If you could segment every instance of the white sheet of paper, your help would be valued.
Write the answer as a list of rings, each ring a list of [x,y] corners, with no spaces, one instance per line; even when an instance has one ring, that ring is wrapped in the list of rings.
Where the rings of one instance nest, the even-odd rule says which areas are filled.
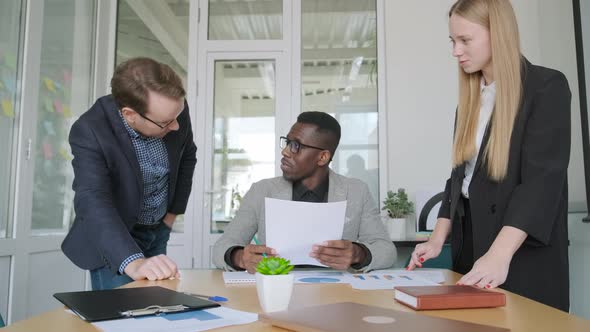
[[[256,279],[254,274],[251,274],[246,271],[224,271],[223,274],[224,283],[227,284],[234,284],[251,283],[255,283]]]
[[[149,316],[137,318],[120,319],[91,323],[104,332],[158,332],[162,331],[187,332],[203,331],[233,325],[246,324],[254,322],[258,320],[258,314],[236,310],[221,306],[216,308],[156,316]]]
[[[300,264],[323,265],[309,255],[313,245],[330,240],[342,240],[346,208],[346,201],[325,203],[312,203],[265,198],[266,236],[266,246],[276,249],[278,255],[290,260],[292,264]]]

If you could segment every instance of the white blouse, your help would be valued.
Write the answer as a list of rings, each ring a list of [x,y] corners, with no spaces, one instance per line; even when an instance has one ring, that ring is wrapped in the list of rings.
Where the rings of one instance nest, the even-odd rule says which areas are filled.
[[[483,76],[480,83],[481,93],[481,107],[478,122],[478,128],[476,138],[476,152],[470,160],[466,162],[465,171],[465,176],[462,185],[462,193],[464,197],[469,198],[469,185],[470,185],[477,160],[484,135],[495,105],[496,86],[494,82],[486,86]]]

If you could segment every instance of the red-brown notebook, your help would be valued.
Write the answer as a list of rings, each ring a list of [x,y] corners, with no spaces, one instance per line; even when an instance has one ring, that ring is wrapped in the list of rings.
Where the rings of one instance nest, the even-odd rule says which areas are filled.
[[[453,285],[447,286],[419,286],[395,287],[395,300],[416,310],[454,309],[465,308],[480,308],[504,306],[506,302],[505,294],[499,292],[480,289],[472,286]]]

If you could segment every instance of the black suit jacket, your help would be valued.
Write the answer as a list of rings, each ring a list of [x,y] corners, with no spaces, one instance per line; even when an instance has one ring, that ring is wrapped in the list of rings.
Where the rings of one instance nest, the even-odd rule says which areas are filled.
[[[503,181],[495,182],[487,175],[487,166],[482,156],[490,133],[485,134],[469,189],[473,234],[473,256],[475,261],[486,253],[503,226],[512,226],[522,230],[528,235],[521,248],[517,250],[511,262],[507,279],[503,288],[566,311],[569,307],[569,280],[567,214],[568,202],[567,170],[570,157],[570,111],[571,95],[566,78],[561,72],[534,65],[523,58],[523,96],[520,110],[516,118],[511,139],[507,175]],[[439,216],[452,219],[451,244],[455,260],[458,256],[464,237],[470,234],[462,234],[461,221],[457,213],[465,170],[464,164],[452,170],[451,176],[446,185]]]
[[[119,108],[110,94],[97,100],[95,104],[74,123],[70,132],[69,140],[74,158],[72,162],[75,176],[73,186],[75,193],[74,204],[76,216],[73,225],[62,244],[62,250],[70,260],[83,269],[94,269],[107,265],[115,272],[128,256],[141,251],[130,234],[130,230],[137,222],[142,203],[143,180],[136,154],[130,137],[118,113]],[[178,118],[179,130],[168,133],[164,138],[170,166],[168,195],[168,212],[176,214],[184,213],[191,190],[193,173],[196,163],[196,148],[193,138],[188,106],[185,101],[185,106]]]

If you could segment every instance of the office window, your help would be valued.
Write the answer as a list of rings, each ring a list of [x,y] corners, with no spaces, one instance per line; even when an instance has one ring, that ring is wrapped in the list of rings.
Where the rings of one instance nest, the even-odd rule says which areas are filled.
[[[214,148],[213,160],[211,233],[220,233],[233,218],[240,205],[242,195],[249,189],[252,183],[274,175],[275,153],[277,144],[275,133],[275,62],[271,60],[259,61],[244,60],[230,61],[215,61],[214,122],[213,140]]]
[[[209,0],[208,40],[273,40],[282,39],[282,23],[283,4],[281,0]]]
[[[19,103],[17,85],[19,74],[19,44],[21,40],[21,15],[22,1],[0,1],[0,8],[0,133],[0,154],[3,160],[0,164],[0,238],[10,237],[11,233],[9,220],[11,219],[14,188],[15,156],[16,149],[18,108]]]
[[[116,61],[117,65],[131,58],[141,56],[150,58],[168,65],[181,77],[186,89],[186,83],[188,60],[189,0],[176,1],[148,0],[135,1],[129,0],[118,0],[118,7],[116,53]]]
[[[189,0],[181,0],[177,1],[147,0],[136,1],[130,0],[118,0],[118,9],[116,51],[116,65],[135,57],[148,57],[168,65],[181,77],[185,89],[187,89],[188,51],[189,9]],[[179,215],[176,220],[173,227],[173,233],[184,233],[184,215]]]
[[[331,167],[338,173],[361,180],[367,183],[374,198],[379,201],[378,136],[377,62],[377,38],[376,5],[375,0],[302,0],[301,33],[301,61],[302,111],[319,111],[330,113],[340,122],[342,129],[342,138]]]
[[[68,135],[71,126],[78,116],[87,110],[90,103],[92,84],[92,57],[95,1],[55,0],[45,2],[43,12],[43,23],[39,73],[40,77],[37,106],[36,138],[33,150],[35,163],[33,184],[32,235],[65,234],[74,217],[72,184],[73,172],[71,165],[72,157],[68,141]]]

